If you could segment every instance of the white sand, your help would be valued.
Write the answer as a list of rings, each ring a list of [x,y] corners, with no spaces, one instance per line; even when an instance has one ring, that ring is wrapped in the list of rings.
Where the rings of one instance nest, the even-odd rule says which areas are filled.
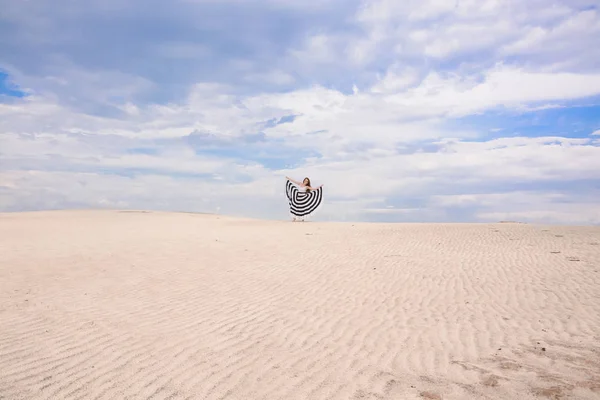
[[[546,227],[521,224],[341,224],[254,221],[196,214],[81,211],[0,214],[0,399],[409,399],[600,398],[600,227]]]

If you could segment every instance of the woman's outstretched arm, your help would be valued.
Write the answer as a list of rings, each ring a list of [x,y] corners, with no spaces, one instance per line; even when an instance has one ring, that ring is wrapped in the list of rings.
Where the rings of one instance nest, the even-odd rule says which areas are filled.
[[[323,187],[324,186],[323,184],[319,186],[320,187],[315,188],[308,186],[307,188],[310,190],[317,190]]]
[[[302,185],[302,183],[294,180],[294,179],[291,178],[286,176],[286,179],[296,184],[297,185]]]

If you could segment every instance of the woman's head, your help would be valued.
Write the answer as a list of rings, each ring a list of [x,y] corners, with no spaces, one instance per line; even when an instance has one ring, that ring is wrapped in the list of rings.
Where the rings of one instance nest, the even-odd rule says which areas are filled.
[[[310,186],[310,179],[307,177],[305,177],[303,181],[303,185],[306,186]]]

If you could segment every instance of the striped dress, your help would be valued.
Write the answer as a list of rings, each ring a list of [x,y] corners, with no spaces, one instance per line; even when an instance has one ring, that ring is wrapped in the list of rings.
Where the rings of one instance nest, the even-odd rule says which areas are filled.
[[[286,194],[288,199],[290,210],[290,214],[295,218],[302,218],[312,216],[321,204],[323,195],[323,191],[322,187],[315,190],[310,191],[307,193],[305,187],[298,187],[288,180],[286,181]]]

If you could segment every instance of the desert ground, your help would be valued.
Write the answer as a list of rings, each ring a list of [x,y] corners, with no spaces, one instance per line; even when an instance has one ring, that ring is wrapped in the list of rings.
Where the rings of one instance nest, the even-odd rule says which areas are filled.
[[[200,214],[132,211],[56,211],[0,214],[0,399],[268,399],[600,399],[600,227],[543,226],[515,223],[473,224],[390,224],[266,221]]]

